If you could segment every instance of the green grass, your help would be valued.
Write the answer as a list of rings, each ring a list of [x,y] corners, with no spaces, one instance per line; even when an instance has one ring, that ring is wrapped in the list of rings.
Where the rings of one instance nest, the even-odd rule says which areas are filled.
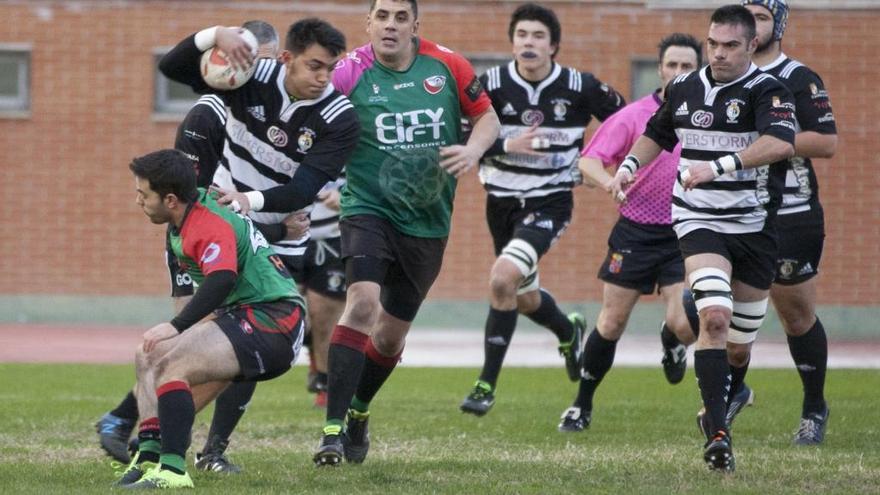
[[[373,405],[371,427],[373,446],[365,465],[317,469],[310,462],[323,419],[304,389],[304,368],[299,367],[280,379],[260,385],[250,409],[233,439],[229,454],[246,472],[235,478],[193,471],[197,491],[233,493],[368,493],[393,494],[630,493],[744,493],[771,494],[880,493],[880,462],[878,424],[880,404],[880,371],[831,370],[827,387],[832,413],[825,445],[820,448],[794,448],[790,443],[800,410],[800,384],[793,370],[753,370],[747,379],[756,392],[756,404],[738,417],[734,433],[738,470],[733,476],[725,477],[707,471],[701,460],[701,443],[693,417],[700,403],[692,371],[680,386],[667,386],[659,369],[614,368],[598,391],[592,428],[581,434],[560,434],[556,430],[557,419],[575,395],[577,386],[565,381],[562,369],[505,369],[495,409],[485,418],[462,415],[457,408],[476,375],[475,370],[402,368],[396,371]],[[2,365],[0,372],[0,493],[106,493],[114,478],[109,461],[98,448],[92,424],[103,412],[114,406],[131,383],[133,370],[124,366],[47,365]],[[201,446],[210,416],[202,414],[196,420],[194,445]]]

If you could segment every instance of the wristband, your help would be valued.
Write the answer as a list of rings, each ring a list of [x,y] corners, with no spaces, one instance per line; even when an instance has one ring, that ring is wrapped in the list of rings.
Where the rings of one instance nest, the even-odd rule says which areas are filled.
[[[205,51],[216,45],[216,34],[219,26],[212,26],[196,33],[194,40],[197,48],[201,51]]]
[[[259,191],[251,191],[243,193],[248,199],[251,211],[259,211],[263,209],[264,203],[264,195]]]
[[[502,149],[505,154],[509,153],[508,148],[508,140],[509,139],[506,138],[502,139]]]
[[[638,159],[633,155],[627,155],[619,167],[617,172],[623,171],[634,177],[636,171],[640,168],[640,163]]]
[[[724,174],[744,169],[740,157],[737,153],[727,155],[723,156],[711,162],[713,172],[716,178]]]

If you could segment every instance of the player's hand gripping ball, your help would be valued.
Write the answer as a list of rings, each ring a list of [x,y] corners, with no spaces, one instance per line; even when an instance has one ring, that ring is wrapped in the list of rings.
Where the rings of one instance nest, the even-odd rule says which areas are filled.
[[[236,69],[222,50],[215,46],[203,53],[200,62],[201,75],[207,85],[218,90],[234,90],[244,85],[252,77],[257,64],[252,64],[245,70]],[[252,52],[256,54],[258,42],[255,36],[249,30],[241,29],[241,37],[252,47]]]

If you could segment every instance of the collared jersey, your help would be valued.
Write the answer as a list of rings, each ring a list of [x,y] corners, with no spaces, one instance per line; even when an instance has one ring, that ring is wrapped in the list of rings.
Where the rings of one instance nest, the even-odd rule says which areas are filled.
[[[172,253],[178,258],[181,268],[190,275],[197,286],[201,284],[205,277],[216,271],[229,270],[238,274],[233,289],[223,302],[221,306],[230,306],[288,299],[302,301],[291,276],[281,261],[249,218],[231,212],[228,208],[218,205],[205,189],[200,188],[198,198],[188,210],[180,228],[169,228],[167,234]]]
[[[549,139],[550,147],[539,155],[516,154],[512,153],[487,156],[481,161],[479,176],[484,187],[492,196],[507,197],[541,197],[556,192],[568,190],[583,181],[576,163],[583,145],[585,128],[594,117],[603,121],[625,105],[625,100],[619,93],[587,72],[583,72],[554,63],[550,73],[544,80],[534,84],[523,79],[517,71],[515,60],[506,65],[490,68],[481,78],[501,123],[500,139],[514,137],[538,125],[537,131]]]
[[[174,147],[192,160],[196,168],[197,176],[197,186],[202,187],[209,187],[212,183],[214,174],[220,161],[225,137],[226,109],[222,99],[212,93],[201,96],[188,112],[179,126],[176,134]]]
[[[762,135],[769,135],[793,144],[795,132],[794,100],[790,91],[772,75],[764,73],[752,63],[744,75],[733,81],[718,84],[711,78],[710,67],[679,76],[669,83],[666,90],[667,99],[648,123],[644,134],[668,151],[672,151],[677,143],[681,142],[681,158],[679,164],[679,180],[674,183],[672,217],[677,236],[681,237],[694,230],[704,228],[726,234],[759,232],[778,206],[785,173],[785,162],[764,165],[727,174],[687,191],[681,186],[680,173],[693,165],[706,162],[746,149]]]
[[[626,191],[627,200],[618,206],[621,215],[638,224],[671,225],[671,202],[673,183],[675,182],[680,155],[680,144],[671,152],[664,150],[653,161],[639,169],[635,175],[635,180]],[[608,118],[596,131],[580,155],[600,159],[606,168],[617,168],[638,138],[644,132],[647,122],[660,106],[662,102],[657,93],[652,93],[626,106]]]
[[[378,216],[387,220],[400,232],[414,237],[439,238],[448,237],[456,179],[439,166],[439,147],[460,144],[462,140],[461,118],[478,116],[490,107],[490,102],[467,60],[453,51],[427,40],[415,38],[417,54],[409,67],[401,72],[387,68],[376,59],[370,44],[357,48],[338,64],[332,82],[351,99],[360,119],[362,132],[359,144],[346,166],[347,182],[341,197],[342,218],[363,214]]]
[[[803,64],[789,58],[783,53],[778,58],[766,66],[760,67],[763,71],[773,75],[794,94],[798,132],[809,131],[830,135],[837,133],[835,120],[827,91],[819,75]],[[810,210],[819,204],[818,185],[815,172],[810,158],[796,156],[789,159],[781,205],[777,214],[782,215]]]

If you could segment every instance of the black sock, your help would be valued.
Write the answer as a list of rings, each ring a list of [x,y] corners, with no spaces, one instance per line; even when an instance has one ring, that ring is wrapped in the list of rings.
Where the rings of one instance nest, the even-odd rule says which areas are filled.
[[[117,407],[110,412],[111,415],[127,420],[134,421],[138,420],[138,409],[136,397],[134,395],[133,391],[129,391],[125,398],[121,401]]]
[[[326,391],[328,384],[328,374],[324,372],[317,371],[315,381],[318,391]]]
[[[245,411],[255,391],[256,382],[241,381],[243,382],[232,382],[216,399],[214,412],[208,436],[203,453],[223,454],[228,444],[231,435]]]
[[[789,348],[803,383],[804,395],[802,410],[802,417],[806,417],[810,413],[816,412],[821,413],[825,408],[824,389],[827,364],[828,347],[826,333],[820,320],[816,317],[816,322],[806,334],[797,337],[787,336]]]
[[[393,356],[384,356],[377,351],[370,340],[367,344],[365,350],[365,359],[364,366],[355,396],[358,402],[366,406],[371,402],[379,390],[393,371],[400,360],[403,351]]]
[[[364,349],[368,340],[369,336],[356,330],[338,324],[332,332],[328,355],[328,388],[326,420],[328,424],[342,425],[361,377],[365,359]]]
[[[700,332],[699,313],[698,309],[697,309],[693,295],[690,289],[684,288],[682,295],[682,302],[686,316],[688,320],[690,328],[695,336],[698,337]]]
[[[750,362],[750,357],[743,367],[736,367],[732,365],[729,365],[731,379],[730,384],[730,390],[727,399],[727,405],[729,406],[733,397],[740,392],[745,382],[745,377],[747,373]]]
[[[661,340],[662,344],[665,349],[672,349],[676,347],[681,344],[681,343],[674,333],[669,329],[668,325],[664,321],[661,331]]]
[[[185,459],[190,440],[191,431],[195,416],[195,409],[191,391],[187,383],[180,381],[172,381],[157,387],[159,422],[161,427],[162,441],[161,453],[175,455]]]
[[[551,294],[543,289],[540,289],[540,304],[537,310],[526,315],[530,319],[536,323],[547,328],[553,332],[561,343],[566,343],[571,341],[573,332],[573,325],[566,315],[562,313]]]
[[[727,432],[726,421],[727,408],[726,403],[727,388],[731,379],[726,349],[702,349],[694,352],[694,367],[708,421],[710,437],[720,430]]]
[[[579,391],[574,406],[579,407],[584,411],[592,411],[592,402],[595,391],[608,371],[612,366],[615,357],[617,341],[605,340],[595,327],[586,340],[583,356],[583,373],[579,385]]]
[[[514,332],[518,315],[517,310],[498,310],[491,307],[485,325],[484,348],[485,357],[483,367],[479,379],[490,384],[494,390],[509,344]]]

